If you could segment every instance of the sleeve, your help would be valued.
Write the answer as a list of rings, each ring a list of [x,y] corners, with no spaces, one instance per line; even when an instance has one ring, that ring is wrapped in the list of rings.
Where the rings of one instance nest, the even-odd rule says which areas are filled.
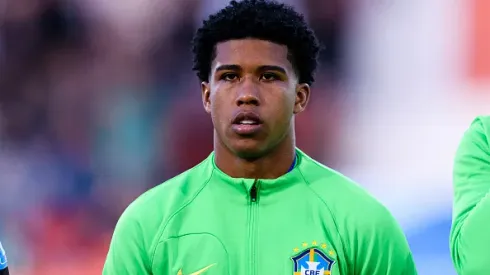
[[[490,189],[490,149],[489,142],[484,123],[484,118],[477,118],[466,132],[463,137],[456,154],[453,170],[454,200],[453,205],[453,218],[450,239],[450,244],[451,256],[456,269],[459,274],[490,274],[490,266],[488,262],[490,258],[488,251],[490,244],[490,197],[489,193]]]
[[[407,240],[400,226],[388,210],[384,206],[376,207],[375,212],[372,212],[371,221],[366,221],[363,227],[362,235],[357,238],[357,248],[354,252],[354,270],[353,274],[360,275],[379,275],[383,274],[398,275],[416,275],[417,271],[415,265]]]
[[[127,209],[120,218],[115,228],[102,274],[105,275],[151,275],[151,266],[149,256],[146,248],[145,248],[143,231],[141,224],[135,216],[130,213],[130,209]]]
[[[9,275],[8,264],[8,263],[5,251],[3,248],[1,242],[0,244],[0,275]]]

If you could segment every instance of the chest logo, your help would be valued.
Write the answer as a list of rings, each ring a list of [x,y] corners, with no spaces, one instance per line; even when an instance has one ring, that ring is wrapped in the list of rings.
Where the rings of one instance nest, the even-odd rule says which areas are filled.
[[[297,254],[291,258],[293,262],[293,275],[330,275],[332,267],[335,262],[332,258],[336,253],[331,249],[327,250],[327,245],[325,244],[318,246],[316,241],[314,241],[311,246],[307,242],[302,244],[303,251],[296,247],[294,250]]]
[[[198,275],[202,274],[210,268],[216,265],[217,264],[213,264],[209,265],[197,271],[190,274],[188,275]],[[183,275],[182,269],[179,270],[177,275]]]

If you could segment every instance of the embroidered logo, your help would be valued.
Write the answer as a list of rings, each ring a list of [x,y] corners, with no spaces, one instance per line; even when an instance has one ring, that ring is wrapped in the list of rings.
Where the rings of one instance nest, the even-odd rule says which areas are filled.
[[[310,246],[307,242],[302,244],[303,249],[295,248],[294,251],[297,254],[291,258],[293,262],[293,275],[330,275],[332,267],[335,262],[332,258],[336,253],[331,249],[327,250],[328,246],[324,243],[319,246],[315,240]]]

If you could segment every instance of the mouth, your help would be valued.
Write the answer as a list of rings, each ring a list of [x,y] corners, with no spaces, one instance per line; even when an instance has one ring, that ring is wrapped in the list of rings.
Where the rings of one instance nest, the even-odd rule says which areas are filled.
[[[263,123],[259,115],[253,112],[239,112],[235,117],[232,122],[232,129],[239,135],[245,136],[248,135],[252,135],[258,132],[260,129]]]

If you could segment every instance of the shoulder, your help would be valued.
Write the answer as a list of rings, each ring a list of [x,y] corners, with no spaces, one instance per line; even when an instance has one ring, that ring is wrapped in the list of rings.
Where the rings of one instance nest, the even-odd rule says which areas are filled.
[[[475,171],[482,165],[490,165],[490,116],[480,116],[475,119],[464,133],[456,152],[454,167],[454,176],[465,175],[470,171]]]
[[[489,143],[490,135],[490,116],[480,116],[475,118],[471,124],[465,132],[462,140],[460,145],[460,149],[463,149],[468,146],[471,146],[471,144],[479,143],[482,146],[488,147]]]
[[[308,186],[323,199],[327,201],[335,207],[336,206],[342,208],[360,207],[364,209],[367,207],[370,208],[383,208],[383,206],[361,186],[348,177],[337,171],[321,164],[304,154],[302,158],[301,172]]]
[[[153,220],[159,217],[163,219],[192,201],[206,184],[210,177],[211,173],[209,160],[207,159],[196,166],[182,173],[147,191],[140,196],[128,206],[123,215],[140,220]]]
[[[397,223],[389,210],[366,190],[358,184],[348,177],[311,159],[312,158],[306,157],[306,164],[304,167],[305,172],[303,172],[305,179],[310,187],[323,202],[330,212],[339,227],[343,227],[347,230],[351,230],[359,231],[359,229],[366,230],[388,231],[400,229]]]
[[[474,119],[464,134],[463,142],[466,139],[486,139],[484,140],[488,142],[489,137],[490,139],[490,116],[479,116]]]
[[[474,120],[472,124],[480,124],[486,128],[488,132],[489,129],[490,131],[490,115],[486,115],[488,116],[477,116]]]
[[[146,211],[150,208],[161,206],[166,206],[166,208],[178,208],[193,198],[205,185],[211,175],[212,169],[208,159],[207,159],[196,166],[170,179],[147,191],[137,198],[128,208],[129,211],[134,212]]]
[[[208,159],[191,169],[147,191],[136,199],[125,209],[118,222],[116,228],[117,231],[127,231],[134,235],[134,231],[138,230],[137,234],[149,237],[145,241],[145,246],[150,247],[155,240],[162,226],[164,226],[172,216],[190,204],[204,187],[210,177]]]

